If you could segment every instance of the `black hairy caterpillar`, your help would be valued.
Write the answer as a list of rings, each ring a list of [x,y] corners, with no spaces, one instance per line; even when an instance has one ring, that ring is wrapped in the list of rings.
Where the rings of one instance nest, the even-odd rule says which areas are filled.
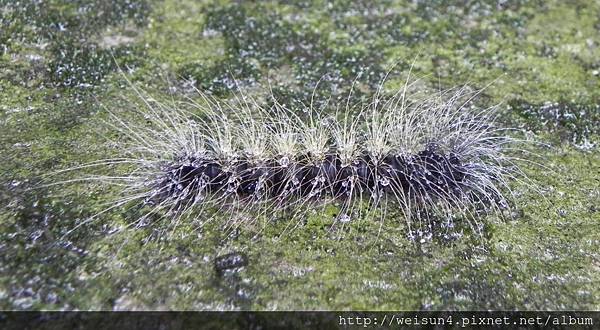
[[[205,210],[211,209],[214,215],[228,208],[232,214],[249,211],[271,216],[283,209],[295,209],[294,218],[319,205],[340,204],[339,221],[348,222],[352,213],[365,207],[376,208],[389,203],[397,208],[409,224],[423,221],[423,214],[449,218],[459,213],[469,219],[476,219],[481,210],[488,212],[498,211],[508,205],[505,192],[511,193],[507,183],[521,175],[514,158],[506,153],[518,141],[506,134],[506,130],[495,126],[496,107],[478,109],[471,106],[471,101],[479,92],[464,88],[453,89],[422,97],[406,95],[410,87],[408,83],[396,93],[385,95],[380,88],[368,104],[358,106],[338,105],[331,109],[316,110],[309,104],[303,113],[294,113],[269,95],[263,101],[240,92],[228,100],[218,100],[198,91],[198,98],[170,104],[160,102],[134,87],[146,106],[121,114],[111,111],[112,126],[123,136],[118,145],[123,157],[102,161],[89,165],[126,164],[134,167],[123,175],[103,177],[101,181],[125,186],[123,199],[115,202],[112,208],[136,201],[140,204],[149,206],[149,210],[137,223],[144,223],[146,218],[160,216],[176,223],[186,216],[198,217]]]

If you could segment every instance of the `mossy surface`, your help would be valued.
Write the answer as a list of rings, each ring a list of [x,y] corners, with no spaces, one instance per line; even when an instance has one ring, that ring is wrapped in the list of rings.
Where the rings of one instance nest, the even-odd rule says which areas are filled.
[[[600,7],[596,1],[309,1],[245,3],[222,1],[0,1],[0,258],[0,309],[404,309],[600,309],[600,155],[598,148],[600,129]],[[251,91],[269,86],[278,99],[299,112],[314,96],[315,106],[330,109],[345,103],[354,80],[358,77],[351,103],[367,100],[387,73],[386,92],[402,85],[410,68],[421,88],[433,91],[462,84],[485,89],[476,102],[487,107],[502,102],[500,120],[507,125],[524,129],[533,142],[527,150],[538,155],[521,166],[534,184],[513,181],[515,209],[502,217],[483,218],[483,235],[473,234],[466,225],[456,227],[457,235],[409,240],[406,225],[391,211],[382,222],[355,219],[343,228],[334,223],[335,206],[311,215],[293,231],[284,218],[272,222],[261,218],[235,232],[227,231],[218,217],[200,230],[198,222],[180,223],[174,230],[166,220],[139,229],[132,226],[140,212],[134,208],[110,210],[91,223],[85,220],[106,208],[118,195],[118,190],[85,183],[41,187],[48,173],[115,154],[110,142],[119,138],[106,126],[108,108],[125,114],[137,97],[124,77],[154,94],[170,97],[194,97],[193,86],[221,98],[229,98],[236,83]],[[236,271],[215,272],[214,259],[231,251],[247,255],[248,265]],[[78,172],[59,175],[60,180],[76,179]]]

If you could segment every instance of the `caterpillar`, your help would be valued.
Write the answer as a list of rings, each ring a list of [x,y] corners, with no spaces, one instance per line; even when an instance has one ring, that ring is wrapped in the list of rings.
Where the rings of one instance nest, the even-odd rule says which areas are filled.
[[[125,186],[123,199],[111,206],[116,207],[134,201],[150,208],[144,219],[154,215],[178,221],[187,215],[201,214],[205,209],[217,214],[226,210],[235,213],[250,211],[272,216],[285,209],[301,214],[320,205],[337,204],[340,210],[338,220],[342,222],[350,221],[351,215],[364,209],[394,208],[409,224],[435,218],[448,219],[460,214],[475,220],[481,212],[495,212],[507,206],[508,182],[519,173],[513,159],[506,151],[517,141],[496,125],[496,106],[480,109],[472,107],[472,100],[480,92],[461,87],[423,96],[407,94],[412,85],[407,83],[395,93],[385,93],[381,87],[369,101],[359,105],[343,104],[315,110],[312,102],[299,112],[294,112],[269,94],[261,100],[239,91],[227,100],[218,100],[196,89],[198,97],[166,104],[135,88],[144,104],[125,116],[110,112],[111,126],[123,135],[118,147],[123,157],[98,163],[135,165],[126,175],[108,177],[103,181]]]

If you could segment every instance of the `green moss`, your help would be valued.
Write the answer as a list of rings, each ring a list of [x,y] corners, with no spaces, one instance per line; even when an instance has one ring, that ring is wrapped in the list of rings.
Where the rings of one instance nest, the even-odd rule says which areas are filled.
[[[304,1],[291,4],[267,3],[234,5],[228,1],[164,1],[129,6],[129,1],[101,2],[26,1],[22,11],[11,3],[1,2],[0,61],[0,205],[0,259],[0,308],[11,309],[130,309],[134,308],[183,309],[598,309],[600,219],[598,177],[600,159],[594,147],[581,148],[583,141],[598,142],[599,67],[598,4],[593,1],[576,1],[567,5],[559,1],[463,2],[406,2]],[[174,224],[167,218],[142,227],[137,221],[147,210],[131,204],[102,214],[95,222],[83,223],[118,198],[118,191],[90,183],[40,187],[39,182],[75,179],[81,174],[68,172],[48,178],[50,172],[115,154],[105,142],[121,138],[108,130],[106,107],[127,117],[136,96],[117,69],[117,63],[126,69],[124,75],[152,92],[191,96],[185,78],[221,97],[227,97],[234,77],[245,87],[270,84],[277,99],[299,110],[308,103],[315,88],[317,106],[344,104],[353,80],[361,75],[351,102],[365,101],[389,70],[386,92],[403,86],[409,67],[420,80],[417,90],[433,90],[466,83],[478,89],[487,86],[477,104],[488,106],[504,100],[511,106],[501,112],[501,121],[533,130],[541,143],[530,148],[543,166],[524,164],[523,169],[536,185],[530,188],[527,182],[512,182],[515,210],[501,218],[482,218],[483,235],[474,234],[468,224],[459,222],[451,233],[435,228],[433,239],[408,240],[406,222],[393,211],[368,217],[352,216],[349,223],[334,222],[340,208],[333,205],[294,224],[284,215],[275,220],[241,213],[239,231],[225,226],[228,218],[218,215],[201,228],[204,215]],[[219,275],[212,264],[216,256],[235,251],[247,254],[250,264],[238,271]],[[99,168],[97,174],[111,173],[112,168]]]
[[[600,104],[578,104],[562,100],[558,102],[554,103],[547,102],[543,104],[531,104],[522,100],[513,100],[508,103],[514,112],[519,115],[521,119],[525,121],[530,129],[538,131],[543,129],[558,133],[555,137],[554,142],[569,141],[580,144],[585,148],[585,143],[594,137],[600,135]]]

